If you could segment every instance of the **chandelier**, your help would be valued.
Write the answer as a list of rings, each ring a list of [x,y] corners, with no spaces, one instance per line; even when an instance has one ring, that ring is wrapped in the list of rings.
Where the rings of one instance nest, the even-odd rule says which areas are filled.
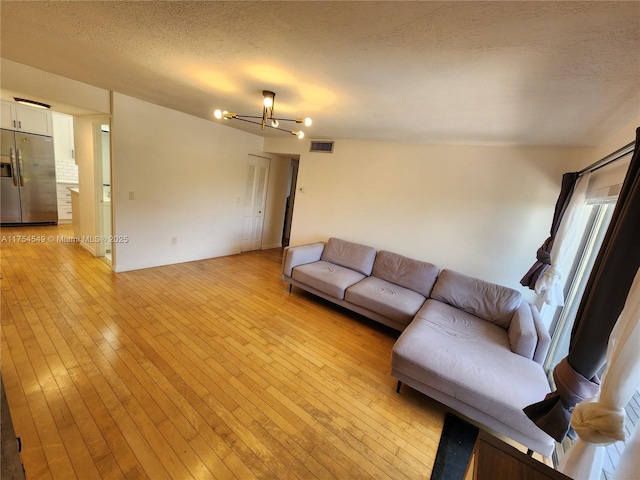
[[[250,123],[261,125],[261,129],[270,128],[286,132],[296,136],[300,139],[304,138],[304,132],[301,130],[291,130],[280,127],[280,122],[293,122],[307,126],[311,126],[312,122],[311,118],[298,118],[292,119],[274,117],[275,92],[263,90],[263,109],[262,116],[243,115],[218,109],[213,112],[216,119],[223,119],[228,120],[233,119]]]

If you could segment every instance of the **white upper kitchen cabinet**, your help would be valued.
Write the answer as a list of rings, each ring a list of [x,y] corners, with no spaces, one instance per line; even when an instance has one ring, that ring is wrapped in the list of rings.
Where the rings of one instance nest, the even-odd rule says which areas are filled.
[[[0,127],[6,129],[15,130],[13,123],[15,115],[14,108],[14,103],[6,101],[2,101],[0,108]]]
[[[49,136],[52,136],[52,116],[50,110],[27,106],[13,102],[3,100],[1,107],[1,127],[6,129]]]
[[[56,112],[52,112],[53,133],[55,154],[56,162],[75,164],[74,130],[73,127],[73,116]]]

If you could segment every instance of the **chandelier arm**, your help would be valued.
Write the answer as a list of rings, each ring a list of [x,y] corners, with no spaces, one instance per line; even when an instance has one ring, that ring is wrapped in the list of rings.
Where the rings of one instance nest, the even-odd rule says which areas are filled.
[[[246,118],[239,118],[242,116],[237,115],[236,116],[231,118],[237,120],[258,125],[261,125],[261,122],[257,122],[245,119]],[[287,130],[282,128],[270,126],[271,125],[266,124],[265,127],[282,131],[288,133],[293,134],[292,130]],[[263,118],[261,117],[251,117],[247,116],[247,117],[252,118]]]
[[[267,124],[265,127],[278,130],[292,134],[293,134],[293,131],[277,127],[274,127]]]
[[[264,117],[260,116],[244,115],[236,114],[235,117],[250,118],[258,119],[262,119]]]
[[[258,125],[261,125],[261,122],[251,121],[253,120],[248,120],[244,118],[240,118],[240,116],[236,116],[238,115],[235,116],[230,119],[233,119],[241,121]],[[251,117],[254,118],[263,118],[261,117]]]
[[[269,120],[286,121],[300,123],[297,119],[290,119],[286,118],[272,117],[274,118],[269,117]],[[247,118],[260,119],[264,118],[262,116],[258,116],[246,115],[236,114],[234,118]]]

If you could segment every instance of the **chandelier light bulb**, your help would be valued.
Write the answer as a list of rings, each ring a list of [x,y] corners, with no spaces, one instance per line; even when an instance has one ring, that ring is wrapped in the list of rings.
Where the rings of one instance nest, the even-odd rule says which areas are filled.
[[[216,109],[214,112],[214,117],[217,119],[222,119],[223,113],[220,109]]]
[[[308,127],[312,125],[312,119],[308,117],[304,118],[297,118],[295,119],[296,123],[303,124]]]
[[[265,108],[273,108],[275,96],[274,92],[264,90],[263,93],[263,103]]]
[[[299,131],[297,134],[297,136],[299,139],[303,139],[304,137],[304,133],[303,131]]]
[[[274,119],[273,118],[271,122],[273,127],[276,128],[280,125],[279,124],[278,120]]]

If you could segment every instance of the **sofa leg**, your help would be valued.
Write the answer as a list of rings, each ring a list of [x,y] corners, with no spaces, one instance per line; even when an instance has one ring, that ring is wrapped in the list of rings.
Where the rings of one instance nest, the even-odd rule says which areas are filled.
[[[292,289],[293,285],[291,283],[289,286],[289,293],[292,293]]]
[[[528,449],[527,451],[527,455],[529,456],[533,456],[533,452],[534,453],[532,449]]]
[[[400,390],[402,385],[402,381],[398,380],[397,384],[396,393],[400,393]]]

